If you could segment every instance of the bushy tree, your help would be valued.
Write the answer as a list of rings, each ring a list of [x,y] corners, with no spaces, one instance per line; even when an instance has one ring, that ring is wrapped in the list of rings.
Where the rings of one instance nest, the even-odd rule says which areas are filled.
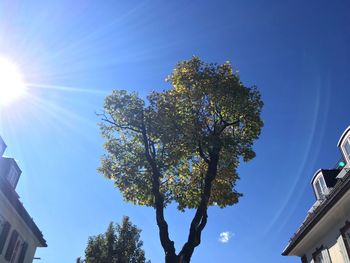
[[[263,124],[260,115],[263,104],[260,94],[256,87],[245,87],[229,62],[220,65],[203,63],[197,56],[192,59],[178,63],[172,73],[167,79],[171,85],[170,89],[159,92],[152,92],[145,101],[136,94],[121,90],[116,90],[105,99],[104,112],[100,115],[102,120],[101,127],[102,134],[106,141],[104,146],[107,152],[102,158],[100,172],[114,181],[126,200],[141,205],[151,206],[155,208],[161,244],[165,252],[165,261],[169,263],[182,262],[189,262],[195,248],[201,241],[201,234],[207,222],[207,208],[211,205],[217,205],[222,208],[236,204],[241,194],[234,189],[238,177],[237,168],[241,160],[248,161],[254,158],[253,143],[259,136]],[[170,202],[176,202],[179,210],[183,211],[187,208],[196,210],[189,229],[188,240],[177,255],[174,244],[169,236],[168,225],[164,216],[164,209]]]
[[[143,243],[140,239],[140,230],[133,225],[130,221],[128,217],[124,217],[121,225],[117,225],[115,230],[117,237],[115,241],[115,245],[117,258],[117,262],[122,262],[120,263],[127,262],[138,263],[145,262],[145,254],[142,248]]]
[[[106,248],[104,235],[100,234],[100,235],[89,237],[87,247],[85,251],[85,258],[87,263],[97,263],[108,262],[105,260],[106,256]]]
[[[110,223],[105,233],[95,236],[89,237],[87,247],[85,251],[85,263],[144,263],[146,262],[144,250],[142,249],[143,243],[140,239],[141,230],[131,223],[129,217],[124,216],[121,225]],[[81,262],[80,258],[78,262]]]

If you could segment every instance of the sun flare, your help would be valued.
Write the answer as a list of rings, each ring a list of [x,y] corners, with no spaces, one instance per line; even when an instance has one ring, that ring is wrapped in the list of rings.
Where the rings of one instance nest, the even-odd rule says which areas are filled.
[[[25,84],[24,84],[22,76],[17,66],[11,61],[3,57],[0,57],[0,107],[8,105],[17,99],[25,95],[27,89]]]

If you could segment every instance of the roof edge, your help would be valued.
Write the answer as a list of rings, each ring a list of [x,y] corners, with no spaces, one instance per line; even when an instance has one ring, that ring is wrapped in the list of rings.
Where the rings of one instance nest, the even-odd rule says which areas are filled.
[[[328,196],[325,201],[318,206],[314,211],[302,224],[294,235],[290,240],[288,244],[282,253],[283,256],[288,256],[293,250],[300,242],[311,230],[320,220],[346,192],[346,191],[350,189],[350,169],[348,169],[345,177],[338,179],[339,181],[332,191]]]
[[[19,214],[20,217],[28,227],[34,235],[35,237],[38,241],[42,248],[43,247],[47,247],[47,243],[43,236],[43,234],[30,216],[26,209],[25,209],[23,205],[19,200],[18,194],[9,186],[7,181],[0,177],[0,189],[13,207],[15,211]]]

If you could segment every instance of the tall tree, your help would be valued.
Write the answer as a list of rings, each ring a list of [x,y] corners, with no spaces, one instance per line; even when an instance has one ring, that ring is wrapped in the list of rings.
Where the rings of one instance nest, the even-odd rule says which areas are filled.
[[[133,225],[129,218],[125,216],[122,221],[122,225],[110,223],[105,233],[93,237],[89,237],[87,247],[85,251],[85,263],[146,263],[144,250],[142,249],[143,243],[140,239],[141,230],[135,225]],[[151,263],[148,260],[147,263]]]
[[[167,80],[171,85],[170,89],[159,92],[151,92],[146,101],[138,97],[137,93],[129,93],[123,90],[115,90],[111,95],[106,97],[100,125],[102,134],[106,141],[104,146],[107,152],[102,158],[100,172],[114,181],[126,200],[141,205],[151,206],[155,208],[160,241],[165,253],[166,263],[189,263],[194,250],[201,242],[201,235],[208,219],[207,208],[211,205],[217,205],[222,208],[235,204],[241,195],[234,188],[238,177],[237,168],[241,160],[246,162],[254,158],[253,143],[259,136],[263,124],[260,115],[263,104],[260,94],[256,87],[245,87],[229,62],[220,65],[203,63],[197,56],[190,60],[179,62]],[[190,226],[187,240],[180,252],[176,253],[174,243],[169,237],[168,225],[164,215],[164,209],[170,202],[177,202],[179,210],[183,211],[187,208],[196,210]]]

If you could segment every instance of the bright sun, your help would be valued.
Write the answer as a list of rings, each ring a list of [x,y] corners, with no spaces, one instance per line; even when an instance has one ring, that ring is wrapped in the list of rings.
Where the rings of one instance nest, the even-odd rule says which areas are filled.
[[[9,60],[3,57],[0,57],[0,107],[9,105],[10,103],[24,95],[25,95],[27,89],[19,70],[15,64]]]

